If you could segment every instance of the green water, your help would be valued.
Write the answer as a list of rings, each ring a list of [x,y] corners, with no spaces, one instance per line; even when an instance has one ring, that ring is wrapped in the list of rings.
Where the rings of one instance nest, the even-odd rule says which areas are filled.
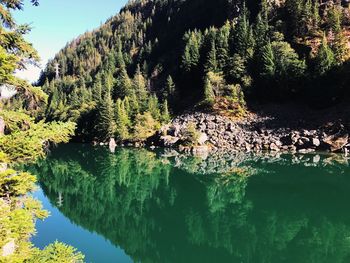
[[[87,255],[87,262],[250,262],[256,263],[279,262],[331,262],[350,262],[350,170],[347,158],[335,155],[284,155],[272,156],[266,155],[230,154],[204,157],[174,156],[168,153],[124,149],[112,154],[106,149],[80,145],[66,145],[54,150],[50,156],[30,169],[39,176],[41,189],[36,195],[53,214],[46,222],[38,222],[38,234],[32,241],[41,248],[56,239],[70,243]]]

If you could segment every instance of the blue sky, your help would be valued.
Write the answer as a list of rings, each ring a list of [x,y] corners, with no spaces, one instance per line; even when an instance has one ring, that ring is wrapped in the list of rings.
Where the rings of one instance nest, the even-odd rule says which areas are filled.
[[[100,0],[96,1],[90,0],[40,0],[40,5],[37,7],[30,6],[29,0],[25,0],[24,10],[15,13],[15,18],[18,23],[28,23],[32,25],[32,30],[25,38],[32,43],[38,51],[41,58],[42,67],[44,67],[48,59],[53,58],[56,53],[70,41],[84,32],[89,31],[99,26],[109,18],[119,12],[120,8],[126,4],[127,0]],[[19,76],[28,80],[33,81],[37,80],[40,70],[39,68],[29,67],[27,71],[18,73]]]

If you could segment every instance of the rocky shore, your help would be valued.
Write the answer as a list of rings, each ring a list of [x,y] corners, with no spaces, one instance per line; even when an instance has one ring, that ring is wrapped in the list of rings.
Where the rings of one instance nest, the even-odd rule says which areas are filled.
[[[175,118],[170,124],[163,126],[159,132],[147,143],[150,145],[177,149],[181,151],[190,151],[194,153],[204,153],[209,151],[226,150],[241,152],[277,152],[306,153],[318,151],[338,152],[348,154],[350,147],[349,135],[350,131],[350,127],[339,121],[329,122],[320,124],[297,120],[289,121],[285,118],[277,118],[252,114],[242,120],[234,120],[226,117],[208,113],[195,112],[184,114]],[[188,127],[195,127],[196,135],[194,136],[195,140],[191,146],[184,144],[188,135]]]

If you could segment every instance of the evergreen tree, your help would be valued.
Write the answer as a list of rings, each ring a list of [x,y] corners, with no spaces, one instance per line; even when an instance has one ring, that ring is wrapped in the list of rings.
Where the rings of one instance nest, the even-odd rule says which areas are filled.
[[[149,97],[148,101],[148,105],[147,110],[152,116],[155,120],[159,120],[160,118],[160,110],[158,99],[156,95],[153,95]]]
[[[326,35],[324,35],[321,45],[319,48],[315,61],[315,70],[317,75],[323,75],[329,71],[331,69],[332,69],[335,64],[335,56],[331,48],[329,47]]]
[[[169,111],[168,104],[167,100],[165,100],[162,105],[161,114],[161,121],[164,123],[169,123],[171,119]]]
[[[272,49],[272,46],[270,42],[268,42],[267,45],[264,46],[262,56],[263,65],[261,74],[266,77],[273,77],[275,73],[276,68],[275,67],[275,60],[274,53]]]
[[[139,66],[138,64],[137,67],[132,83],[132,88],[135,92],[135,94],[138,98],[139,101],[141,105],[145,105],[145,104],[147,100],[148,94],[146,86],[146,81],[143,75]]]
[[[176,87],[174,82],[170,74],[167,78],[166,84],[164,97],[168,100],[174,101],[176,96]]]
[[[204,92],[203,103],[207,106],[211,107],[215,102],[215,94],[210,80],[208,76],[207,76],[205,80],[204,88]]]
[[[99,101],[97,107],[97,114],[98,112],[96,127],[96,133],[99,139],[104,141],[109,140],[109,139],[114,137],[116,126],[116,124],[114,120],[114,104],[111,97],[110,92],[107,92],[103,99],[104,100]]]
[[[116,103],[115,120],[116,125],[115,132],[116,139],[121,141],[125,140],[129,138],[129,132],[130,120],[126,111],[125,106],[125,102],[120,99],[118,99]]]
[[[252,27],[251,26],[249,20],[249,12],[246,6],[245,2],[244,1],[242,8],[241,14],[239,15],[237,23],[234,34],[234,47],[235,53],[238,53],[242,58],[247,59],[251,58],[253,56],[254,52],[255,44]]]
[[[135,120],[136,116],[140,113],[140,107],[139,100],[134,90],[133,90],[130,97],[129,102],[130,107],[129,114],[131,120]]]
[[[217,58],[217,54],[215,42],[213,40],[211,43],[211,48],[207,56],[207,60],[205,66],[205,71],[208,72],[218,72],[219,70]]]
[[[313,9],[313,19],[312,17],[313,23],[313,27],[314,31],[317,31],[319,28],[321,20],[320,13],[320,12],[319,8],[320,10],[319,1],[317,0],[315,2],[314,0]]]
[[[185,41],[187,41],[184,51],[184,54],[182,58],[182,66],[185,70],[185,71],[189,72],[198,65],[200,58],[200,56],[201,34],[199,32],[195,31],[193,32],[189,32],[185,38]]]
[[[115,92],[115,96],[118,98],[123,98],[130,95],[131,94],[132,84],[132,83],[128,75],[127,71],[125,67],[123,67],[122,69],[121,67],[119,74],[117,78]]]

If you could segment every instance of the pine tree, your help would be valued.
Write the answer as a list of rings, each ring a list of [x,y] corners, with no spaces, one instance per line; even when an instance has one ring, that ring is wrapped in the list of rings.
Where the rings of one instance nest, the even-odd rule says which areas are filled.
[[[118,98],[123,98],[127,96],[130,96],[132,87],[132,83],[128,75],[127,71],[125,67],[123,67],[122,69],[121,67],[119,74],[117,78],[115,92],[115,96]]]
[[[114,104],[112,100],[109,92],[108,91],[103,99],[104,100],[99,101],[97,107],[97,114],[98,112],[96,127],[96,133],[99,139],[104,141],[109,140],[109,139],[114,137],[115,130],[116,128],[116,124],[114,120]]]
[[[251,26],[249,20],[249,12],[246,6],[245,2],[244,2],[242,7],[242,11],[238,19],[238,21],[235,29],[234,38],[234,47],[235,53],[238,53],[242,58],[247,59],[251,58],[253,56],[254,52],[255,44],[252,27]]]
[[[187,37],[186,41],[187,41],[182,59],[182,67],[186,70],[184,71],[189,72],[199,64],[200,56],[200,54],[201,36],[199,32],[195,31],[196,32],[191,32],[187,33]]]
[[[156,95],[153,95],[149,97],[148,101],[148,105],[147,110],[152,116],[155,120],[160,120],[160,110],[158,99]]]
[[[335,59],[338,65],[340,65],[344,62],[345,62],[348,57],[349,59],[349,51],[348,40],[343,31],[342,30],[338,32],[337,32],[335,36],[334,41],[332,45],[332,47],[335,57]]]
[[[129,115],[131,120],[135,120],[136,116],[140,113],[140,107],[139,100],[134,90],[133,90],[130,97],[129,102],[130,108]]]
[[[161,117],[161,121],[164,123],[168,123],[171,119],[169,111],[168,104],[167,100],[165,100],[162,105]]]
[[[274,53],[272,49],[272,46],[270,42],[268,42],[267,45],[264,46],[262,55],[262,59],[263,65],[261,74],[266,77],[273,77],[275,73],[276,68],[275,61]]]
[[[147,100],[148,94],[146,86],[146,81],[143,75],[139,66],[138,64],[137,67],[132,83],[132,88],[135,92],[135,93],[139,100],[140,104],[144,106]]]
[[[207,106],[211,107],[215,102],[215,96],[214,91],[212,85],[208,76],[207,76],[205,80],[204,91],[203,103]]]
[[[216,48],[215,41],[212,41],[211,44],[211,48],[207,56],[207,60],[205,66],[205,71],[208,72],[215,72],[215,73],[219,71],[218,68],[217,53]]]
[[[268,40],[269,27],[267,17],[267,15],[262,12],[258,14],[255,26],[255,30],[254,30],[256,45],[258,50],[262,50],[263,47],[267,44]]]
[[[313,25],[313,5],[312,0],[306,0],[306,1],[303,7],[301,20],[302,18],[302,24],[304,28],[304,35],[310,31],[312,29]]]
[[[320,13],[318,12],[320,12],[319,8],[320,10],[319,2],[320,1],[316,0],[313,5],[313,9],[312,14],[313,12],[313,19],[312,17],[313,23],[313,30],[316,31],[319,29],[320,24],[321,20]]]
[[[176,87],[174,82],[170,74],[167,78],[166,86],[165,91],[166,89],[166,96],[164,96],[168,99],[174,99],[176,91]]]
[[[229,62],[229,57],[230,53],[229,42],[230,32],[231,26],[229,22],[226,22],[224,26],[219,30],[218,29],[217,38],[217,58],[219,71],[224,71],[226,73]]]
[[[129,132],[130,120],[126,111],[124,102],[120,99],[118,99],[116,103],[115,118],[116,127],[115,130],[115,135],[117,139],[117,140],[121,141],[125,140],[129,138]]]
[[[329,47],[326,35],[324,35],[321,45],[319,48],[318,53],[315,60],[315,70],[317,75],[323,75],[329,71],[335,64],[335,56],[331,48]]]

